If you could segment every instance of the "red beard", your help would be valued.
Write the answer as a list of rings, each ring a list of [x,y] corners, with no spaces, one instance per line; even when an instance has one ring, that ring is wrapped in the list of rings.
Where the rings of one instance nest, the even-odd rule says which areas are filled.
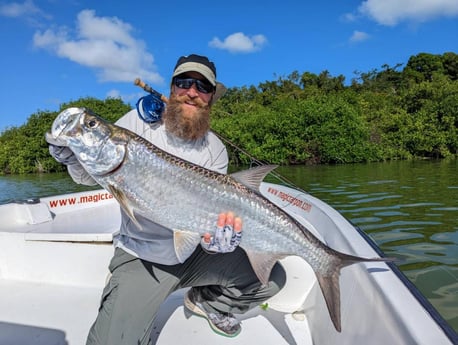
[[[179,96],[172,93],[170,96],[165,113],[163,115],[163,120],[167,131],[180,138],[188,140],[193,140],[201,138],[207,133],[210,128],[210,106],[199,98],[191,99],[196,105],[195,112],[190,116],[186,114],[182,106],[186,101],[192,101],[187,95]]]

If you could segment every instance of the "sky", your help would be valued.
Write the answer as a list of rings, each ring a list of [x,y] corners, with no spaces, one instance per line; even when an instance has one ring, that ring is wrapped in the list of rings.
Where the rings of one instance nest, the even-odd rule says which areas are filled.
[[[133,106],[146,93],[132,83],[138,77],[160,92],[168,96],[170,79],[175,63],[180,56],[194,53],[207,56],[216,64],[218,80],[228,87],[257,86],[261,83],[287,77],[293,72],[318,74],[324,71],[335,77],[343,75],[347,84],[361,72],[383,70],[382,66],[405,65],[410,57],[419,53],[442,54],[446,52],[458,53],[458,0],[325,0],[319,1],[279,0],[185,1],[144,1],[34,0],[16,1],[0,0],[0,131],[25,124],[30,115],[40,111],[58,111],[61,104],[87,97],[102,99],[116,96]]]

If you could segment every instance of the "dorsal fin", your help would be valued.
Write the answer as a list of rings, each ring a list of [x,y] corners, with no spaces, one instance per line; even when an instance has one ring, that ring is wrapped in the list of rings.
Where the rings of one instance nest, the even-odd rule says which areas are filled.
[[[264,165],[256,167],[250,169],[241,171],[231,174],[231,176],[237,181],[255,191],[259,191],[259,187],[265,176],[277,167],[277,165]]]

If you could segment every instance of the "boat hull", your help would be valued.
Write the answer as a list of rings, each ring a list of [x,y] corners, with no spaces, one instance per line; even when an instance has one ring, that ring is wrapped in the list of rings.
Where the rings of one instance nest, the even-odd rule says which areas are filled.
[[[44,198],[38,201],[0,205],[0,293],[10,298],[0,300],[0,344],[33,344],[84,344],[88,330],[96,315],[101,292],[108,275],[107,267],[113,252],[112,238],[117,233],[120,220],[119,205],[104,189]],[[452,344],[457,342],[456,334],[395,266],[384,263],[366,263],[345,268],[341,274],[342,333],[335,332],[313,271],[305,261],[296,257],[288,257],[281,261],[287,273],[287,282],[282,291],[268,301],[267,309],[257,308],[240,317],[244,330],[236,339],[225,339],[212,333],[204,320],[191,317],[184,312],[182,302],[183,290],[177,291],[166,300],[157,317],[152,337],[157,344],[183,343],[200,344],[210,341],[217,343],[244,344],[248,343],[279,344]],[[337,250],[359,256],[369,257],[378,256],[378,248],[338,212],[322,201],[301,191],[275,184],[262,183],[260,191],[265,196],[311,230],[317,238]]]

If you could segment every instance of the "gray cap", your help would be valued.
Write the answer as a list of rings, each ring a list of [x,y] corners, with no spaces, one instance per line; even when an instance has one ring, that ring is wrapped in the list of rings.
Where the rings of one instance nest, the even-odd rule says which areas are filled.
[[[175,67],[172,77],[174,77],[187,72],[198,72],[208,80],[215,88],[215,92],[212,99],[211,104],[215,103],[219,98],[223,96],[226,91],[226,87],[221,83],[216,81],[216,68],[213,62],[209,61],[208,57],[192,54],[187,56],[183,56],[179,58]]]

